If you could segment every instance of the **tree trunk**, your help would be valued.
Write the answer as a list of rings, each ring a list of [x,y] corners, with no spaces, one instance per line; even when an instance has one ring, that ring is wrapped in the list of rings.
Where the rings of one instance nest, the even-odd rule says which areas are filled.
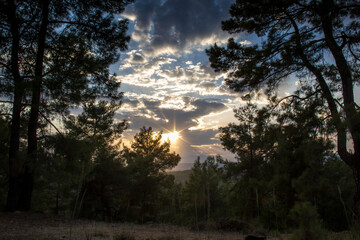
[[[343,51],[343,46],[340,46],[335,39],[333,31],[333,19],[329,9],[328,10],[329,4],[327,1],[323,1],[321,8],[325,10],[321,17],[322,27],[324,32],[325,40],[334,59],[341,79],[342,89],[342,94],[344,106],[343,108],[345,113],[345,122],[348,127],[353,143],[353,147],[354,153],[349,153],[346,148],[338,152],[342,160],[350,166],[353,171],[356,188],[354,199],[354,204],[353,208],[354,214],[354,220],[360,222],[360,120],[359,115],[354,98],[354,78],[350,67]]]
[[[210,197],[210,185],[208,181],[207,183],[207,220],[209,223],[210,219],[211,204]]]
[[[22,181],[21,192],[19,202],[19,209],[22,211],[26,211],[30,210],[31,206],[32,190],[33,190],[34,180],[34,175],[32,170],[29,166],[25,166],[24,172],[22,177]]]
[[[253,189],[255,190],[256,200],[257,215],[257,217],[260,217],[260,213],[259,198],[258,189],[257,188]]]
[[[358,169],[353,171],[355,182],[355,190],[354,201],[354,205],[353,210],[354,216],[353,216],[355,220],[359,221],[360,219],[360,170]]]
[[[324,32],[325,40],[334,59],[341,79],[343,102],[344,100],[345,121],[342,120],[336,106],[335,100],[320,70],[311,64],[303,53],[300,38],[299,30],[293,19],[291,19],[294,27],[297,38],[297,44],[299,55],[308,69],[315,75],[320,86],[323,94],[328,103],[329,109],[334,120],[337,131],[337,148],[340,158],[351,168],[354,173],[354,177],[356,186],[356,192],[354,198],[354,220],[360,221],[360,183],[359,179],[360,167],[360,120],[355,105],[353,87],[353,77],[342,48],[336,41],[333,34],[333,23],[327,1],[323,1],[321,6],[322,14],[321,13],[322,28]],[[346,126],[347,126],[353,141],[354,153],[350,153],[347,148],[347,130]]]
[[[199,231],[198,216],[197,200],[197,194],[195,194],[195,200],[194,198],[195,202],[195,219],[197,230]]]
[[[49,8],[50,0],[44,0],[39,4],[42,4],[42,17],[37,48],[36,60],[35,67],[35,77],[32,84],[32,100],[29,120],[28,127],[28,147],[27,152],[28,156],[25,165],[25,172],[22,185],[21,199],[20,205],[22,210],[29,210],[31,206],[31,201],[34,182],[34,172],[37,159],[37,129],[38,125],[41,90],[43,68],[43,64],[45,49],[46,34],[48,25]]]
[[[56,200],[55,211],[55,215],[58,215],[59,213],[59,187],[58,185],[56,192]]]
[[[18,20],[16,17],[16,9],[14,1],[9,0],[6,5],[7,7],[8,20],[10,24],[10,29],[12,37],[11,60],[11,71],[14,83],[14,94],[12,114],[12,118],[10,130],[9,157],[9,186],[6,207],[8,211],[14,211],[19,209],[19,200],[21,188],[22,173],[22,169],[21,162],[18,155],[20,144],[20,129],[22,104],[22,100],[24,92],[24,88],[22,78],[19,71],[19,51],[20,47],[19,44],[20,42]]]

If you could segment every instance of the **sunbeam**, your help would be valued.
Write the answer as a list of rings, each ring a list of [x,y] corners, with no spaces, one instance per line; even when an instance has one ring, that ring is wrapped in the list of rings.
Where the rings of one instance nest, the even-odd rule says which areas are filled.
[[[174,144],[180,136],[180,133],[175,130],[173,132],[162,134],[162,139],[163,141],[167,141],[169,140],[171,144]]]

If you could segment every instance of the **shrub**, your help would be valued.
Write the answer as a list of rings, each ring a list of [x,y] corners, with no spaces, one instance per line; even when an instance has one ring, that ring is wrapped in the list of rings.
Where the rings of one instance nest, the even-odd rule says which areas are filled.
[[[292,240],[316,240],[327,239],[327,235],[325,230],[322,226],[322,224],[316,209],[310,202],[300,202],[295,204],[295,205],[290,212],[290,216],[294,221],[298,228],[294,231],[293,237],[292,235]]]

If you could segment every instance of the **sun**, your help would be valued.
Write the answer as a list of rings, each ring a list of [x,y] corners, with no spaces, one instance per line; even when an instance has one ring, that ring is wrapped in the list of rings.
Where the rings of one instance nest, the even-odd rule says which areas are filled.
[[[171,144],[175,143],[180,136],[180,133],[176,131],[174,131],[169,133],[163,134],[162,135],[162,139],[163,141],[167,141],[169,140]]]

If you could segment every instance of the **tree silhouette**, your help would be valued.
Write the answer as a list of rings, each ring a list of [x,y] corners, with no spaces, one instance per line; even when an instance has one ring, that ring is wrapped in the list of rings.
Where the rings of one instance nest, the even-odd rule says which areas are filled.
[[[354,198],[354,218],[360,219],[360,123],[359,110],[354,97],[354,86],[358,81],[359,45],[359,1],[340,1],[332,0],[310,1],[294,1],[290,0],[270,1],[257,0],[253,1],[239,0],[230,8],[231,19],[223,22],[222,28],[230,33],[238,33],[243,32],[254,33],[264,40],[261,44],[248,46],[230,39],[226,48],[215,45],[207,51],[213,68],[217,71],[225,71],[229,73],[226,82],[230,88],[240,92],[247,91],[253,93],[265,87],[267,94],[272,95],[280,82],[296,73],[301,75],[301,82],[312,82],[312,89],[304,99],[319,93],[318,97],[325,99],[329,117],[337,133],[337,151],[343,161],[353,170],[356,187],[356,192]],[[347,138],[347,132],[351,137],[352,145]],[[348,151],[348,145],[351,145],[352,151]]]
[[[2,54],[0,58],[0,63],[2,79],[1,84],[1,94],[11,100],[13,105],[9,152],[9,163],[10,173],[7,206],[8,210],[26,210],[30,208],[34,174],[38,150],[38,140],[37,133],[40,114],[48,117],[55,113],[67,113],[69,106],[98,97],[108,98],[119,101],[122,94],[118,91],[119,83],[109,72],[108,66],[119,59],[119,51],[126,48],[129,38],[126,34],[127,26],[127,20],[118,20],[115,14],[121,13],[131,0],[113,1],[115,0],[97,1],[74,0],[70,1],[42,0],[38,1],[27,0],[22,1],[9,0],[0,2],[0,46]],[[27,131],[27,156],[21,165],[19,159],[21,114],[25,107],[30,109]]]
[[[131,177],[130,190],[130,198],[129,200],[134,210],[137,209],[139,212],[134,217],[143,222],[147,220],[152,220],[155,214],[155,208],[158,207],[157,201],[161,186],[166,184],[168,176],[165,172],[165,170],[175,167],[181,159],[179,155],[174,152],[170,153],[170,141],[164,142],[162,140],[162,132],[158,133],[154,132],[151,127],[148,128],[144,127],[134,136],[134,140],[131,144],[131,148],[125,146],[123,153],[123,157],[127,167],[126,167]]]

